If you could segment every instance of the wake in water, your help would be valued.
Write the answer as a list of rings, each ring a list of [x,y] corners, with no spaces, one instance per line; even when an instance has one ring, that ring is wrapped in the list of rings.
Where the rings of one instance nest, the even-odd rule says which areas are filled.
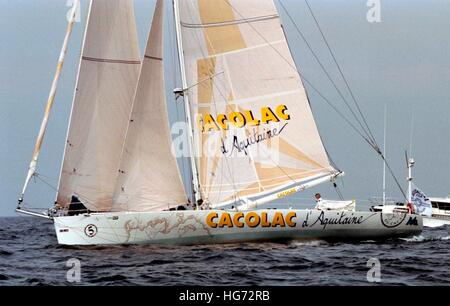
[[[401,240],[408,242],[425,242],[440,241],[444,241],[449,240],[450,236],[448,231],[446,227],[439,227],[441,228],[436,228],[430,229],[430,233],[434,234],[429,236],[428,235],[424,235],[423,232],[421,235],[415,236],[408,238],[398,238]],[[425,233],[426,229],[424,229]]]
[[[298,240],[294,240],[289,244],[296,247],[309,246],[315,247],[322,246],[329,243],[323,240],[308,240],[302,241]]]

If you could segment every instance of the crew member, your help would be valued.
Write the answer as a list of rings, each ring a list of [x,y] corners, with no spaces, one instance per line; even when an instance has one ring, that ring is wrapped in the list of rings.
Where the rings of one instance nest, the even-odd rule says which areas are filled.
[[[321,208],[321,204],[320,206],[322,199],[321,195],[320,193],[316,193],[315,195],[316,205],[315,209],[319,210],[323,210]]]
[[[412,203],[408,203],[407,206],[408,212],[409,214],[413,214],[414,212],[414,205],[413,207]]]
[[[322,201],[322,198],[320,193],[316,193],[315,195],[316,203],[318,203]]]

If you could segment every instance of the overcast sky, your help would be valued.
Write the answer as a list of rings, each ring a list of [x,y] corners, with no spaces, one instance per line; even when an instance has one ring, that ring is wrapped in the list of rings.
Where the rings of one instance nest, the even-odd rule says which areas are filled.
[[[450,194],[450,0],[381,0],[381,22],[370,23],[367,19],[367,0],[308,0],[319,22],[379,143],[383,143],[383,126],[384,106],[388,106],[387,155],[390,163],[401,183],[406,189],[406,171],[404,153],[410,147],[411,120],[414,116],[412,150],[417,163],[414,172],[416,184],[429,196],[446,196]],[[66,27],[66,0],[0,0],[0,216],[14,215],[14,208],[23,183],[44,109]],[[308,88],[312,107],[323,140],[332,158],[348,174],[339,184],[346,199],[358,199],[363,207],[369,197],[381,195],[382,163],[375,153],[312,89]],[[58,178],[79,58],[87,0],[82,7],[81,22],[75,27],[39,165],[39,172],[48,177],[47,181],[55,187]],[[280,10],[291,48],[301,73],[311,81],[335,106],[344,111],[344,104],[283,11]],[[345,88],[303,0],[283,0],[284,5],[343,92]],[[140,41],[143,48],[150,25],[154,0],[137,0],[135,5]],[[32,185],[26,199],[36,207],[50,207],[56,192],[39,181]],[[338,198],[332,188],[325,184],[288,201],[305,203],[319,190],[327,198]],[[169,89],[175,86],[172,53],[173,42],[168,39],[165,46],[168,51],[167,84],[169,98]],[[388,195],[397,197],[401,195],[390,176],[388,179]],[[175,110],[168,99],[172,119],[176,118]]]

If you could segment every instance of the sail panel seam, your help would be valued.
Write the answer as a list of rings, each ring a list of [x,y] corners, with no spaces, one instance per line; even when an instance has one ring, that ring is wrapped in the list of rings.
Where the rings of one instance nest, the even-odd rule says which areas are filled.
[[[276,15],[261,16],[257,17],[240,19],[236,20],[232,20],[220,22],[199,24],[180,22],[183,27],[188,28],[201,28],[220,27],[234,25],[238,25],[240,24],[257,22],[275,19],[276,19],[280,18],[278,14],[274,14]]]
[[[266,95],[257,96],[248,98],[232,100],[228,101],[227,105],[228,104],[237,104],[235,105],[247,104],[253,102],[272,99],[290,95],[302,93],[303,91],[299,89],[295,90],[281,92],[277,92],[272,94]],[[200,108],[205,108],[210,106],[210,103],[196,103],[192,105],[199,107]]]
[[[221,52],[218,52],[213,55],[208,56],[205,58],[216,58],[220,56],[224,56],[224,57],[228,55],[243,53],[244,52],[262,48],[267,47],[272,47],[272,46],[285,43],[285,40],[276,40],[278,41],[273,41],[248,47],[230,51],[219,53]]]
[[[324,167],[316,170],[313,170],[301,172],[297,172],[291,175],[292,177],[297,176],[310,174],[319,173],[328,173],[333,172],[328,167]],[[268,182],[276,180],[279,180],[286,177],[287,176],[277,176],[269,179],[264,179],[260,181],[263,182]],[[255,181],[243,181],[245,182],[240,182],[239,185],[250,185],[254,183],[258,183]],[[295,183],[299,181],[298,179],[289,178],[292,182],[288,184],[292,184]],[[228,186],[234,186],[231,184],[223,184],[221,185],[225,187]],[[209,188],[213,186],[214,185],[206,185],[204,186]],[[276,186],[280,184],[272,184]],[[303,177],[301,180],[304,181]],[[275,167],[273,168],[277,168],[279,167]],[[269,187],[272,186],[271,184]]]
[[[120,64],[129,64],[134,65],[141,64],[141,62],[140,61],[130,60],[109,59],[105,58],[101,58],[89,57],[83,56],[82,59],[88,61],[105,63]]]
[[[163,61],[163,58],[159,57],[151,56],[147,55],[143,56],[148,59],[156,60],[159,61]]]

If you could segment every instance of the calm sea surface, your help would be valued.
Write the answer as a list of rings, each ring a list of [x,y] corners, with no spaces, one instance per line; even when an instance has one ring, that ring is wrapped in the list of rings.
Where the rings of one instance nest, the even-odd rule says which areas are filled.
[[[331,243],[320,241],[279,243],[239,244],[218,246],[174,247],[135,246],[99,247],[58,247],[52,224],[44,220],[16,217],[18,218],[0,218],[0,285],[71,285],[66,278],[67,271],[71,268],[66,266],[68,260],[75,258],[81,262],[81,285],[341,285],[367,285],[368,259],[377,258],[381,264],[381,283],[387,285],[450,285],[449,253],[450,248],[449,227],[437,229],[425,229],[422,235],[408,239],[398,239],[382,242],[367,241],[359,243]]]

